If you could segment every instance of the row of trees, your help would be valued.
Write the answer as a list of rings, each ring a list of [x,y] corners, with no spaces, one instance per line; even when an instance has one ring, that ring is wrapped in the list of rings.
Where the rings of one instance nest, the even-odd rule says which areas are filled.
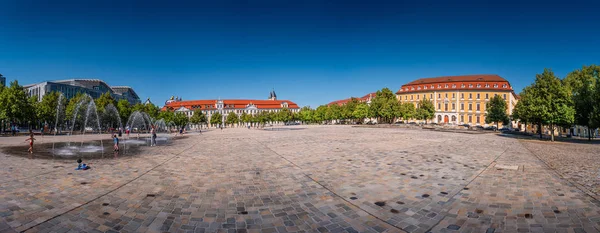
[[[569,128],[575,124],[578,125],[586,126],[588,130],[588,139],[591,140],[592,131],[600,126],[600,84],[600,66],[594,65],[590,65],[574,71],[570,73],[563,79],[558,78],[550,69],[545,69],[542,74],[537,74],[534,83],[524,88],[520,95],[521,98],[514,109],[513,118],[518,119],[526,124],[529,123],[538,126],[538,132],[542,138],[542,130],[543,126],[547,126],[550,130],[551,140],[554,141],[554,132],[557,127]]]
[[[46,123],[52,129],[55,125],[60,125],[72,120],[71,118],[75,115],[75,111],[79,111],[77,115],[79,116],[75,121],[80,123],[87,113],[87,107],[92,99],[83,94],[79,93],[69,100],[61,97],[60,93],[56,92],[51,92],[43,96],[42,100],[38,102],[35,96],[29,97],[20,84],[15,80],[7,87],[0,85],[0,120],[5,123],[17,124],[22,126],[27,125],[31,128],[37,129],[43,127]],[[161,113],[164,115],[156,105],[150,104],[131,104],[126,100],[122,100],[116,101],[109,93],[105,93],[98,98],[93,100],[97,111],[97,115],[102,126],[119,127],[116,115],[113,111],[117,111],[124,128],[132,112],[138,111],[147,113],[151,118],[158,119]],[[176,118],[174,113],[173,117],[167,119],[176,123],[181,123],[182,117]],[[2,131],[4,131],[5,124],[2,124]],[[111,104],[114,108],[109,107]],[[76,107],[79,103],[80,107]]]
[[[369,105],[354,98],[342,105],[333,104],[329,106],[323,104],[315,109],[307,107],[303,107],[298,114],[298,119],[306,123],[311,123],[330,122],[335,120],[339,120],[349,122],[358,122],[368,118],[378,119],[378,122],[385,123],[393,123],[393,121],[400,118],[405,119],[414,119],[427,121],[433,119],[435,111],[434,105],[430,100],[424,99],[419,102],[416,109],[414,103],[402,103],[398,101],[394,93],[388,88],[384,88],[376,92],[376,94]]]

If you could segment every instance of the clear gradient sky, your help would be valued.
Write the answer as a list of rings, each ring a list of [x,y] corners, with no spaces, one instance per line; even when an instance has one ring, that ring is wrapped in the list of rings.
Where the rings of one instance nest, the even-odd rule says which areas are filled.
[[[275,88],[279,98],[292,100],[302,106],[309,105],[313,107],[350,96],[360,96],[384,87],[397,91],[401,85],[417,78],[469,74],[497,74],[509,80],[517,92],[533,81],[536,73],[541,73],[546,66],[562,77],[585,64],[600,64],[600,3],[574,1],[525,3],[521,1],[471,1],[467,2],[437,1],[284,1],[156,1],[60,1],[0,0],[0,72],[10,80],[17,79],[22,84],[79,77],[104,79],[111,85],[131,85],[143,100],[148,97],[159,106],[173,94],[184,99],[241,98],[267,99],[270,89]]]

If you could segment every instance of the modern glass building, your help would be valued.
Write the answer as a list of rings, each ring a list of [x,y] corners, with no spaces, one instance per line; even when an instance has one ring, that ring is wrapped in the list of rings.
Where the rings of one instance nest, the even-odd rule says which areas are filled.
[[[68,80],[48,81],[24,86],[30,96],[36,96],[40,102],[44,95],[53,91],[61,92],[68,99],[72,98],[78,93],[89,94],[93,99],[98,98],[103,94],[108,92],[116,101],[124,99],[133,104],[142,103],[139,97],[131,87],[123,86],[117,86],[111,87],[103,81],[98,79],[70,79]]]

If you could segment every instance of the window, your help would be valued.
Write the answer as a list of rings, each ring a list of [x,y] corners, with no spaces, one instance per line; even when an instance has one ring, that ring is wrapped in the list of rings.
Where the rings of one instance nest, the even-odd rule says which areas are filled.
[[[455,93],[453,93],[452,96],[453,100],[455,97]]]
[[[438,103],[438,110],[441,110],[441,103]]]
[[[480,94],[479,93],[476,95],[477,99],[480,99]]]
[[[441,88],[442,87],[441,84],[438,84],[438,88]]]
[[[463,122],[464,122],[464,115],[461,115],[460,117],[460,121]]]
[[[430,99],[433,99],[433,94],[430,94]]]
[[[503,88],[507,88],[507,84],[503,84],[502,88],[503,86]]]
[[[469,88],[473,88],[473,84],[469,84]]]
[[[419,100],[420,99],[420,95],[417,95],[417,100]]]
[[[409,99],[408,98],[408,96],[405,96],[405,100]]]
[[[424,93],[423,95],[423,99],[426,99],[426,95]]]
[[[488,88],[490,87],[489,84],[486,84],[485,87]]]
[[[477,88],[480,88],[481,86],[481,84],[477,84]]]
[[[452,106],[452,110],[455,110],[455,103],[453,103]]]
[[[469,99],[472,99],[472,93],[469,93]]]
[[[478,102],[476,105],[476,110],[479,111],[480,111],[480,105]]]
[[[438,99],[441,99],[441,94],[438,94]]]
[[[464,103],[461,103],[461,110],[464,110]]]
[[[411,86],[411,90],[414,90],[416,88],[412,87]]]
[[[448,104],[445,104],[445,106],[444,110],[447,111],[448,111]]]
[[[493,86],[494,88],[498,88],[498,84],[494,84]]]
[[[425,91],[427,89],[429,88],[426,86],[424,86]]]
[[[477,123],[480,123],[480,116],[476,116],[476,119]]]
[[[431,89],[435,89],[435,86],[433,85],[431,85]]]
[[[461,93],[461,99],[464,99],[464,93]]]
[[[469,119],[468,117],[469,120],[469,123],[472,123],[472,116],[469,115]]]
[[[456,84],[454,84],[453,83],[452,88],[456,88]]]
[[[445,84],[445,88],[448,88],[448,84]]]
[[[489,97],[489,94],[486,93],[485,98],[486,99],[490,98]]]
[[[445,93],[445,98],[448,98],[448,93]]]
[[[417,90],[421,90],[421,87],[419,86],[418,85]]]
[[[465,88],[465,84],[461,84],[461,88]]]
[[[507,100],[506,99],[506,94],[503,94],[503,99]]]
[[[471,111],[472,109],[472,105],[473,104],[469,103],[469,109],[467,110]]]
[[[411,100],[413,100],[413,95],[411,95]]]

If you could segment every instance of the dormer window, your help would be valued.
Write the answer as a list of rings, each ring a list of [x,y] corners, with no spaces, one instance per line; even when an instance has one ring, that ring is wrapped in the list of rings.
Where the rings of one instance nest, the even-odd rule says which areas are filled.
[[[498,84],[494,84],[493,86],[494,88],[498,88]]]
[[[465,84],[461,84],[461,88],[465,88]]]
[[[438,88],[441,88],[442,87],[441,84],[438,84]]]
[[[421,90],[421,87],[419,86],[418,85],[417,90]]]
[[[445,84],[445,88],[448,88],[448,84]]]
[[[491,86],[488,84],[486,84],[485,87],[488,88]]]
[[[435,89],[435,86],[433,85],[431,85],[431,89]]]
[[[507,88],[507,84],[503,84],[503,88]]]
[[[411,87],[411,90],[415,90],[415,88],[413,87]]]
[[[481,86],[481,84],[477,84],[477,88],[480,88]]]
[[[456,88],[456,84],[454,84],[453,83],[452,88]]]
[[[473,88],[473,84],[469,84],[469,88]]]
[[[429,88],[426,86],[424,86],[425,91],[427,89]]]

